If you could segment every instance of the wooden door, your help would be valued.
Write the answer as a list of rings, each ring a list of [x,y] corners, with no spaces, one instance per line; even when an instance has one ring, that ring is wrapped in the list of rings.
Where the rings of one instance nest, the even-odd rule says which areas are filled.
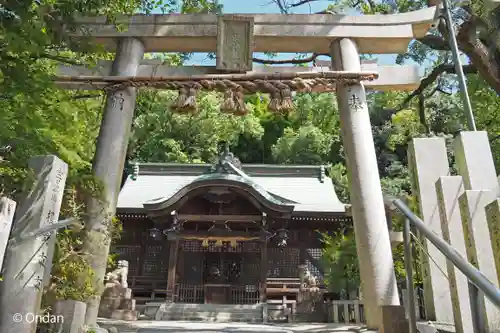
[[[241,270],[241,254],[221,251],[205,253],[204,268],[205,302],[217,304],[231,304],[231,287],[237,284],[240,270]]]

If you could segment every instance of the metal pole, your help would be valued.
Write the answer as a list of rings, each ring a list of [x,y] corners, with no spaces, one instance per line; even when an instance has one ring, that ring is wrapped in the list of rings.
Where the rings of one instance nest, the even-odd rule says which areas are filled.
[[[40,236],[44,234],[53,232],[61,228],[74,224],[78,221],[76,218],[71,218],[62,220],[27,233],[24,233],[14,237],[9,240],[8,245],[10,247],[15,247],[22,243],[32,239]]]
[[[468,282],[469,293],[472,318],[474,333],[486,333],[485,321],[484,314],[484,296],[476,286],[470,282]]]
[[[407,308],[409,319],[409,333],[417,333],[415,306],[413,283],[412,257],[411,246],[410,223],[409,219],[405,218],[403,235],[404,247],[404,260],[406,275],[406,285],[408,301],[408,310]]]
[[[450,45],[453,57],[456,72],[458,79],[463,102],[468,124],[468,129],[471,131],[477,131],[476,127],[474,117],[470,100],[467,88],[466,81],[461,62],[459,52],[458,45],[456,40],[455,31],[448,3],[448,0],[442,0],[444,12],[445,12],[447,28],[448,28],[449,34]]]

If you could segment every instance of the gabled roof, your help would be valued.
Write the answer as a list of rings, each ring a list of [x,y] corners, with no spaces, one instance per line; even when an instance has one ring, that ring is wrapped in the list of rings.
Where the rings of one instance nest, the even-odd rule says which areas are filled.
[[[281,214],[289,217],[294,209],[294,204],[286,203],[272,195],[262,187],[242,175],[213,172],[201,175],[168,198],[164,197],[159,200],[149,201],[143,204],[146,209],[150,211],[161,211],[166,209],[175,210],[174,206],[182,206],[183,199],[195,196],[200,193],[206,192],[209,188],[221,187],[235,191],[242,190],[242,194],[248,198],[252,202],[270,212]]]
[[[322,213],[328,215],[345,215],[345,205],[338,199],[331,179],[325,175],[325,168],[321,166],[275,165],[242,165],[243,176],[235,174],[228,176],[235,181],[245,182],[256,189],[261,195],[271,202],[277,204],[294,206],[293,214],[308,213]],[[158,163],[144,163],[138,165],[139,171],[135,181],[129,175],[119,195],[117,206],[118,212],[128,213],[144,211],[144,205],[149,206],[159,202],[165,202],[192,183],[207,179],[227,178],[228,174],[224,170],[216,169],[214,165],[206,164],[180,164]]]

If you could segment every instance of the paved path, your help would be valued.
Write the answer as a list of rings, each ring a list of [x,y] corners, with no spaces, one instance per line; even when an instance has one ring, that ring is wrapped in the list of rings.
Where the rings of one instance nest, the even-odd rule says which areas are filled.
[[[116,327],[119,333],[258,333],[355,333],[370,333],[375,331],[370,331],[358,326],[321,323],[313,324],[304,323],[288,324],[257,324],[235,323],[220,323],[198,322],[166,321],[145,321],[129,322],[100,319],[99,324],[102,328]]]

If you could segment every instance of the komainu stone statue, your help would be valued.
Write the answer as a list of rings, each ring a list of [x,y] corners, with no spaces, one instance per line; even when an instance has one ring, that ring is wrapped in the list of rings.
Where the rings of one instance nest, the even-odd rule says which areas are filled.
[[[309,270],[307,266],[308,265],[303,264],[298,266],[299,276],[301,284],[301,289],[305,290],[314,291],[319,291],[317,279]]]
[[[101,299],[99,307],[99,317],[108,318],[119,320],[137,320],[138,314],[137,310],[135,308],[135,301],[132,297],[132,290],[128,286],[127,280],[129,265],[128,261],[122,260],[117,262],[117,268],[114,270],[106,274],[105,279],[106,284]]]
[[[107,273],[105,279],[107,284],[108,283],[113,284],[118,284],[122,286],[120,287],[127,288],[128,288],[128,281],[127,283],[129,265],[128,261],[124,260],[119,260],[117,263],[117,268],[112,271]]]
[[[299,292],[297,296],[296,313],[295,317],[297,321],[307,320],[308,321],[321,321],[324,316],[323,310],[324,306],[323,297],[323,293],[319,288],[318,279],[310,271],[307,265],[303,264],[298,266],[300,282],[301,283]]]

